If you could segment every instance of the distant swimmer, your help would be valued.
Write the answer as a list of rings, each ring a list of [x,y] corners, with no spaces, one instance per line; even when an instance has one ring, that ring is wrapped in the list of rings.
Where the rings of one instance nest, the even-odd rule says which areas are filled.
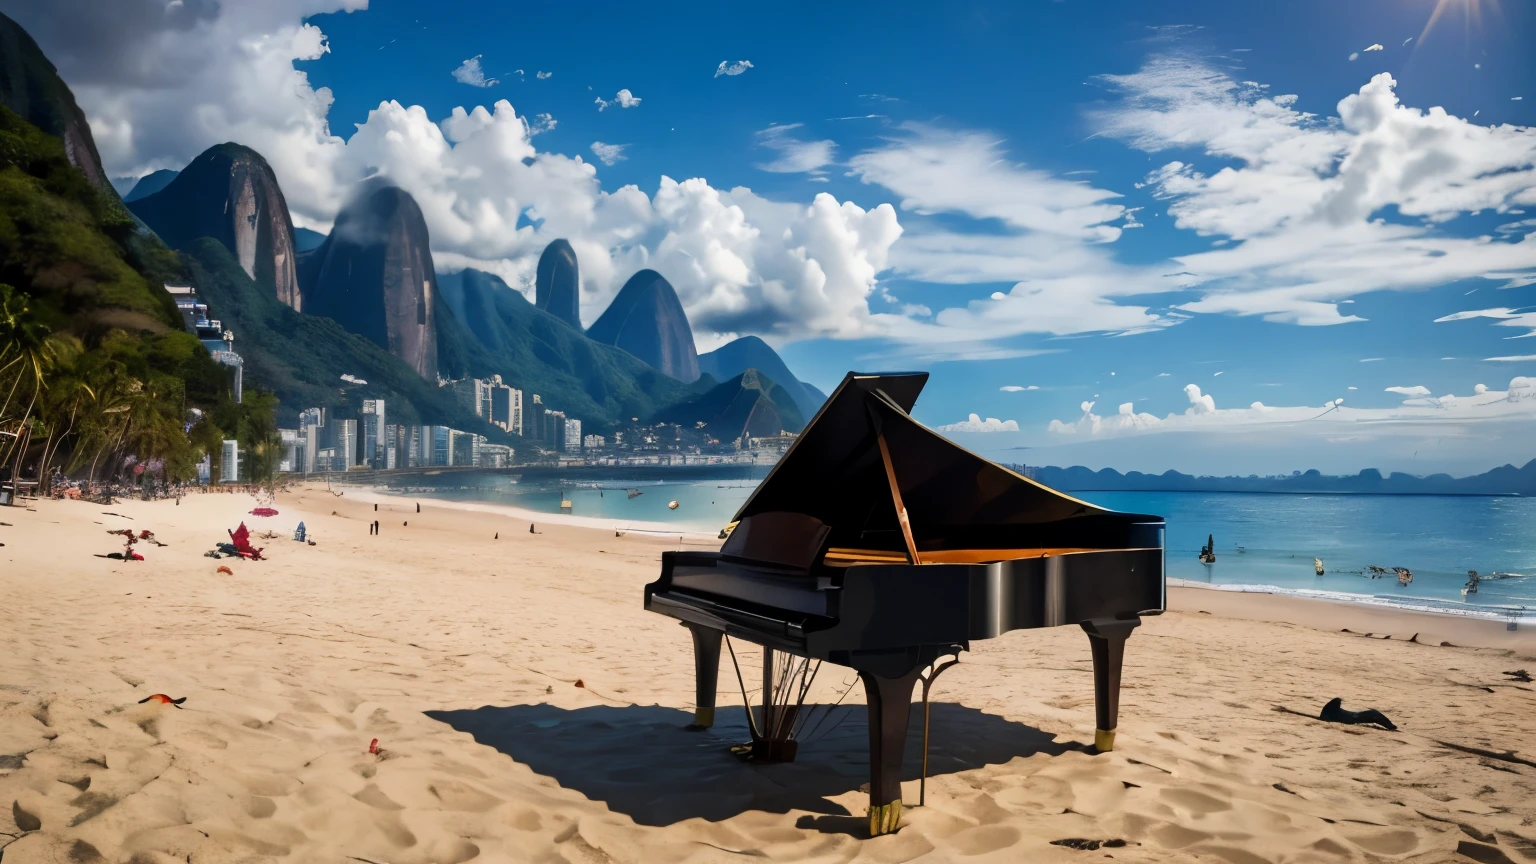
[[[1318,576],[1322,576],[1325,574],[1324,561],[1320,558],[1314,557],[1313,562],[1315,573]]]

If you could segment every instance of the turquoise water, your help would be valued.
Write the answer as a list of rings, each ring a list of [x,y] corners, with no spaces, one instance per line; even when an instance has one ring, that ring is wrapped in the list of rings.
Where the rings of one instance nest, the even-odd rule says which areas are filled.
[[[1095,492],[1076,496],[1115,510],[1162,515],[1167,521],[1167,576],[1221,585],[1268,585],[1292,592],[1334,592],[1377,597],[1396,603],[1425,600],[1456,605],[1536,607],[1536,499],[1435,496],[1322,496],[1203,493]],[[573,515],[642,523],[664,522],[711,533],[727,523],[766,472],[767,468],[607,470],[524,472],[515,483],[505,474],[448,474],[391,479],[386,490],[443,499],[508,505],[540,512],[557,513],[562,500],[571,500]],[[1407,567],[1416,577],[1410,586],[1400,588],[1394,576],[1370,580],[1366,566]],[[1471,568],[1487,576],[1496,571],[1524,575],[1482,582],[1478,593],[1462,598],[1460,591]],[[1218,561],[1200,565],[1196,557],[1208,534],[1214,536]],[[1323,558],[1327,575],[1315,577],[1312,558]],[[643,494],[628,498],[631,488]]]

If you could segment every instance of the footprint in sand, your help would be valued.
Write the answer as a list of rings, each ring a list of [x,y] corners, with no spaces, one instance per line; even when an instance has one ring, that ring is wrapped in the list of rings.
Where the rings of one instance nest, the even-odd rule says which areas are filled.
[[[352,797],[369,806],[379,810],[394,811],[403,810],[404,807],[391,799],[375,785],[370,783]]]
[[[1160,793],[1161,797],[1176,806],[1198,815],[1203,815],[1232,809],[1230,803],[1210,795],[1190,789],[1163,789]]]
[[[949,838],[949,843],[963,856],[976,856],[983,855],[1009,847],[1020,841],[1021,833],[1017,828],[1005,825],[985,825],[963,831]]]
[[[441,802],[445,810],[472,812],[482,812],[490,810],[502,803],[500,799],[465,784],[449,780],[442,780],[428,786],[428,791]]]

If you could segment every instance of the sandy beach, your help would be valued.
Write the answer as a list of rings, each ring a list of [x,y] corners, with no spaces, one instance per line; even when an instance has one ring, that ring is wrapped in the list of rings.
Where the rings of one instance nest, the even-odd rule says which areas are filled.
[[[1116,751],[1093,754],[1093,692],[1088,640],[1076,626],[1017,632],[979,643],[935,686],[926,806],[908,806],[900,832],[869,840],[861,790],[868,771],[861,689],[846,669],[824,668],[809,702],[842,703],[789,765],[739,763],[727,748],[748,736],[740,707],[722,707],[715,729],[688,733],[694,685],[687,635],[674,621],[642,610],[642,586],[656,577],[660,551],[709,539],[649,536],[540,519],[537,535],[517,516],[385,499],[381,504],[312,487],[278,496],[279,517],[253,518],[250,494],[196,494],[181,502],[98,504],[46,501],[0,511],[0,694],[0,857],[5,862],[429,862],[1024,861],[1536,861],[1536,687],[1504,673],[1536,667],[1536,632],[1493,622],[1255,594],[1171,588],[1169,613],[1146,621],[1128,643]],[[239,521],[276,533],[260,562],[203,557]],[[1399,731],[1324,723],[1312,718],[1335,695],[1349,708],[1380,708]],[[166,547],[139,545],[148,560],[128,563],[94,557],[122,547],[107,529],[150,529]],[[916,802],[921,726],[913,724],[902,800]],[[728,661],[719,681],[721,706],[742,705]],[[758,650],[736,644],[746,681],[758,680]],[[1052,843],[1070,838],[1125,841],[1091,851]],[[317,545],[289,539],[302,518]],[[142,699],[157,693],[187,699],[180,707]]]

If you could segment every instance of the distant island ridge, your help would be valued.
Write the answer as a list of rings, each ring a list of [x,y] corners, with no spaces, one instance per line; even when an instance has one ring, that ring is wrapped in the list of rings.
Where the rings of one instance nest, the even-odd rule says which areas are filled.
[[[1286,476],[1235,476],[1221,477],[1195,476],[1171,470],[1158,474],[1133,471],[1124,473],[1108,468],[1097,471],[1081,466],[1067,467],[1008,465],[1012,469],[1057,490],[1069,492],[1119,491],[1174,492],[1224,492],[1293,494],[1452,495],[1501,496],[1536,496],[1536,458],[1520,468],[1507,464],[1480,474],[1458,478],[1442,473],[1419,477],[1398,471],[1385,476],[1377,469],[1365,469],[1354,475],[1325,475],[1315,469]]]

